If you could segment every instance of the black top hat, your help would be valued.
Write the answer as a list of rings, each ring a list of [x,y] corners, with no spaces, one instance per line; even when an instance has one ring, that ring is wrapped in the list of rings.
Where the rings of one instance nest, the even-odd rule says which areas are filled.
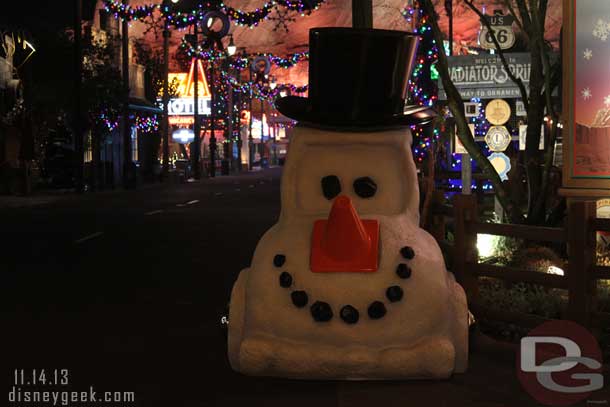
[[[427,123],[435,117],[436,113],[428,107],[412,106],[405,106],[408,82],[411,72],[419,40],[418,35],[399,31],[368,29],[340,28],[312,28],[310,33],[309,78],[309,98],[289,96],[277,100],[276,107],[281,113],[295,120],[319,127],[364,129],[401,126]]]

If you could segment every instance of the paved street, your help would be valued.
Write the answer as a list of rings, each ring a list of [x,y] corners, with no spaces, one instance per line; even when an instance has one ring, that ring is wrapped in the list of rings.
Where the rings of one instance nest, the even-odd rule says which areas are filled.
[[[309,382],[245,377],[231,371],[226,358],[226,344],[220,321],[237,273],[248,264],[258,239],[279,215],[279,170],[273,170],[168,187],[150,186],[134,191],[103,192],[80,197],[72,195],[40,198],[34,206],[18,200],[0,207],[2,246],[0,254],[0,330],[2,334],[0,359],[9,392],[15,368],[70,368],[69,390],[85,391],[91,385],[100,391],[135,391],[137,406],[313,406],[536,406],[520,387],[514,373],[514,360],[510,351],[500,352],[501,346],[479,337],[472,355],[470,372],[442,382]],[[598,394],[593,400],[610,400],[608,394]]]

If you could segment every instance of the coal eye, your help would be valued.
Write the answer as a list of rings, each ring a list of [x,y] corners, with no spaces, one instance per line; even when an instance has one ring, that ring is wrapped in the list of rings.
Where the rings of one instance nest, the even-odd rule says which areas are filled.
[[[369,177],[360,177],[355,180],[353,184],[354,190],[357,195],[362,198],[369,198],[374,196],[377,190],[377,186],[375,182]]]
[[[326,199],[330,200],[334,198],[341,193],[341,185],[340,181],[338,177],[334,175],[330,175],[322,178],[321,183],[323,194]]]

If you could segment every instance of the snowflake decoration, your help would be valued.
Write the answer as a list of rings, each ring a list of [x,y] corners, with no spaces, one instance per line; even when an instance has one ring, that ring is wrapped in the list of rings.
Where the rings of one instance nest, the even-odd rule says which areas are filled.
[[[583,54],[583,58],[586,60],[591,60],[591,59],[593,56],[593,52],[592,50],[587,48],[587,49],[584,50]]]
[[[610,94],[608,97],[607,95],[604,99],[604,104],[609,107],[610,107]]]
[[[146,35],[151,31],[154,35],[156,41],[164,28],[164,23],[161,17],[156,17],[154,13],[147,18],[140,21],[144,23],[146,28],[144,31],[144,35]]]
[[[592,33],[594,37],[599,39],[602,41],[606,41],[608,38],[609,33],[610,35],[610,24],[601,19],[599,19],[596,24],[594,28]]]
[[[591,98],[592,96],[592,95],[591,91],[589,87],[587,87],[581,91],[581,94],[584,100],[587,100]]]
[[[275,26],[272,31],[276,31],[282,27],[285,31],[285,32],[289,32],[288,23],[296,21],[295,17],[289,17],[290,11],[287,9],[282,12],[280,8],[276,6],[275,9],[275,17],[270,17],[267,19],[275,22]]]

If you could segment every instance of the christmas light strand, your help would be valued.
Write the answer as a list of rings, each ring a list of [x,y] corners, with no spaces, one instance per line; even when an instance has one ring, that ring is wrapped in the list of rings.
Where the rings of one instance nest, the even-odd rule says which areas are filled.
[[[407,6],[401,13],[403,17],[408,23],[416,25],[415,32],[421,35],[420,50],[417,57],[411,78],[409,82],[409,93],[410,101],[417,105],[431,107],[435,105],[438,100],[438,89],[435,83],[436,78],[432,78],[433,68],[438,59],[438,48],[432,36],[431,27],[429,21],[429,17],[420,6],[419,0],[415,0],[411,6]],[[434,128],[430,135],[425,126],[413,126],[412,130],[414,142],[414,157],[419,162],[423,162],[433,144],[440,138],[440,132],[438,128]]]
[[[198,21],[202,20],[207,12],[217,10],[223,11],[235,24],[252,28],[256,27],[262,21],[267,19],[273,8],[277,6],[283,6],[289,10],[297,12],[304,16],[318,9],[326,0],[273,0],[266,3],[262,6],[252,11],[245,11],[237,9],[222,3],[220,5],[209,2],[199,3],[197,7],[189,12],[174,11],[174,7],[170,5],[164,7],[160,4],[151,4],[135,7],[124,4],[118,0],[104,0],[104,5],[107,12],[113,15],[118,19],[130,21],[137,21],[150,17],[155,10],[159,10],[161,14],[166,20],[168,25],[178,28],[183,28],[194,24]]]
[[[303,52],[289,54],[285,57],[278,56],[270,53],[256,53],[252,54],[247,57],[238,56],[233,58],[230,62],[230,67],[234,69],[242,70],[248,67],[251,62],[250,58],[260,56],[267,57],[270,62],[280,68],[286,69],[291,68],[300,62],[305,61],[309,59],[309,51],[305,51]],[[197,58],[203,60],[212,62],[227,57],[226,53],[221,51],[204,49],[200,46],[195,47],[190,44],[184,39],[182,39],[181,47],[184,49],[189,58]]]
[[[137,127],[138,131],[145,133],[151,133],[159,131],[159,121],[157,115],[146,116],[142,116],[130,113],[129,118],[133,124]],[[110,133],[119,127],[121,115],[117,114],[114,114],[107,111],[102,111],[98,116],[94,118],[97,123],[103,125]]]

